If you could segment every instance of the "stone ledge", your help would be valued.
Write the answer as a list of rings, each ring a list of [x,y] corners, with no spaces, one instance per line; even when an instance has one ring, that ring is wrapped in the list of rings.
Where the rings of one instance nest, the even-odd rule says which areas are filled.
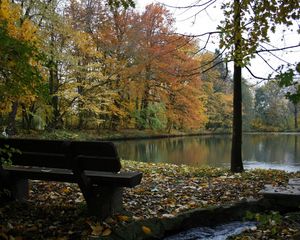
[[[141,240],[162,239],[167,236],[196,227],[205,226],[212,227],[218,225],[225,224],[234,221],[244,220],[243,219],[247,211],[254,212],[253,213],[273,210],[275,211],[286,212],[291,210],[290,208],[286,209],[281,205],[271,200],[265,199],[261,199],[259,200],[246,200],[229,205],[214,206],[212,207],[195,209],[179,214],[172,218],[156,218],[134,222],[114,229],[112,234],[108,237],[91,238],[95,239],[124,240]],[[146,227],[151,230],[148,234],[143,231],[143,227]]]

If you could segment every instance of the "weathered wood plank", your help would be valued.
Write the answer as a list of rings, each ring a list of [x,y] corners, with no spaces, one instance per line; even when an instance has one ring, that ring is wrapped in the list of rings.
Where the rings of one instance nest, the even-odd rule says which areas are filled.
[[[49,168],[16,166],[6,166],[2,169],[8,171],[12,174],[18,175],[20,177],[29,179],[34,180],[45,180],[52,181],[69,182],[76,183],[76,178],[72,170],[66,169]],[[84,171],[85,175],[90,178],[93,184],[120,187],[134,187],[140,183],[142,178],[142,173],[138,172],[121,172],[117,173],[109,172],[87,171]]]

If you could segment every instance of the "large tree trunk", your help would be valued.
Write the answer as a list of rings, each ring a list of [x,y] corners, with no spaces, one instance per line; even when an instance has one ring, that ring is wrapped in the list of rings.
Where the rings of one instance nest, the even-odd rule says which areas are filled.
[[[239,172],[243,171],[242,152],[242,103],[241,82],[241,67],[235,64],[234,67],[234,86],[233,107],[233,126],[232,139],[231,160],[231,171],[234,172]]]
[[[243,172],[242,151],[242,86],[241,51],[241,44],[240,40],[241,36],[240,21],[240,0],[235,0],[234,3],[235,15],[234,13],[235,23],[235,42],[234,65],[234,77],[233,82],[234,80],[233,104],[233,128],[232,139],[231,160],[231,172]]]

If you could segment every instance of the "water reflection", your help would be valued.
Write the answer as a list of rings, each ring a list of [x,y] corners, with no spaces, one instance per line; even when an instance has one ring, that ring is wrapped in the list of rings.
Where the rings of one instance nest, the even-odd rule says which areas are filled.
[[[217,135],[213,136],[200,136],[157,139],[141,140],[115,141],[121,158],[125,159],[129,159],[146,162],[162,162],[178,164],[185,164],[195,166],[228,167],[230,163],[231,143],[231,135]],[[300,134],[245,134],[243,137],[243,155],[244,163],[246,168],[254,168],[258,167],[267,168],[276,168],[288,170],[300,170],[299,148]]]

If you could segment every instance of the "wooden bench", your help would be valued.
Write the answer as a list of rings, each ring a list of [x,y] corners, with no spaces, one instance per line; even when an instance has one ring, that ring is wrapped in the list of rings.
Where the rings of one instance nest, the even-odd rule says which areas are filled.
[[[90,214],[104,218],[113,214],[122,209],[122,187],[133,187],[141,183],[142,173],[138,172],[120,172],[121,168],[121,164],[115,146],[111,142],[89,141],[67,141],[55,140],[9,139],[0,139],[0,148],[4,149],[7,145],[11,148],[21,151],[21,153],[14,152],[11,158],[13,165],[3,166],[0,167],[0,176],[2,184],[11,191],[12,200],[27,200],[29,190],[28,179],[66,182],[77,183],[86,201],[88,208]],[[6,153],[2,157],[7,158]]]

